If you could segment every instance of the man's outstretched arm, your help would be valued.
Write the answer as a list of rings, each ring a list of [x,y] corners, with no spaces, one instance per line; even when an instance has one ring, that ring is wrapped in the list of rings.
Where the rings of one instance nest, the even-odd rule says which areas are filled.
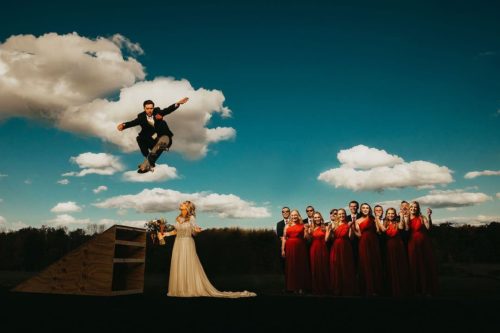
[[[160,114],[163,116],[167,115],[171,113],[177,109],[181,104],[184,104],[190,99],[187,97],[182,98],[182,99],[166,108],[159,111],[158,114]]]
[[[118,130],[121,131],[124,129],[136,126],[140,125],[139,124],[139,118],[137,118],[133,120],[132,121],[118,124],[117,127]]]

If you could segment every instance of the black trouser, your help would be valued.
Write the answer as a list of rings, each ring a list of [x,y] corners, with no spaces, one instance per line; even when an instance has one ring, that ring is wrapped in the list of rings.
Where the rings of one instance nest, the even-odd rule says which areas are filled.
[[[150,150],[154,147],[157,142],[157,139],[161,136],[158,136],[156,140],[150,137],[138,136],[137,135],[136,140],[143,156],[146,157],[149,155]],[[168,148],[171,146],[172,142],[172,137],[169,136],[169,141]],[[161,156],[162,151],[157,152],[157,157]]]

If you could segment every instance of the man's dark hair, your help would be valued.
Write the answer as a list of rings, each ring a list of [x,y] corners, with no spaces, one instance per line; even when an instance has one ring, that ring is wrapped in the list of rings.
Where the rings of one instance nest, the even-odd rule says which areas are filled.
[[[152,104],[153,106],[155,105],[153,101],[151,100],[147,100],[143,102],[143,107],[144,107],[149,104]]]
[[[356,200],[351,200],[353,201],[349,202],[349,205],[353,203],[355,203],[358,207],[358,209],[360,205],[359,204]]]
[[[404,204],[404,203],[408,204],[408,202],[404,200],[400,202],[402,203],[400,204]]]

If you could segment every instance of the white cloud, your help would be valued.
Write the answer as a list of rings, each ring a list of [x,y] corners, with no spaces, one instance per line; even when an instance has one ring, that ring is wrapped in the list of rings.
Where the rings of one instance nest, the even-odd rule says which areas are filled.
[[[19,116],[37,120],[48,120],[60,129],[96,137],[116,145],[125,151],[139,151],[135,139],[137,129],[131,129],[121,132],[115,130],[118,123],[134,119],[142,109],[142,102],[146,99],[151,99],[160,107],[166,107],[187,95],[191,100],[166,118],[175,135],[172,150],[192,159],[204,157],[207,153],[209,144],[234,138],[236,134],[235,129],[230,127],[207,128],[207,124],[215,113],[228,118],[231,111],[223,105],[225,98],[221,91],[201,88],[195,90],[187,80],[177,80],[167,77],[158,77],[151,81],[144,81],[145,75],[143,66],[133,57],[125,57],[122,51],[127,51],[133,54],[143,54],[142,48],[121,35],[115,35],[109,38],[99,37],[92,39],[80,36],[76,33],[61,35],[50,33],[38,37],[31,35],[22,35],[12,36],[0,45],[0,119]],[[117,101],[109,100],[105,97],[120,94]]]
[[[4,177],[7,177],[9,175],[0,173],[0,179]]]
[[[500,198],[500,192],[498,193],[496,193],[496,196],[499,200]]]
[[[434,208],[457,207],[462,207],[476,205],[492,200],[493,198],[483,193],[479,193],[465,192],[462,190],[447,190],[443,191],[439,190],[431,191],[428,195],[413,199],[417,201],[422,205],[426,205],[430,206]]]
[[[491,222],[500,222],[500,216],[495,216],[477,215],[479,216],[463,217],[464,216],[458,217],[453,217],[434,219],[433,217],[433,223],[438,224],[446,223],[447,222],[457,224],[480,225],[484,225]]]
[[[72,201],[67,201],[69,202],[65,202],[59,203],[51,209],[51,212],[58,213],[81,212],[82,208]]]
[[[134,182],[160,182],[178,178],[180,177],[177,174],[177,170],[175,167],[171,167],[165,164],[157,164],[155,168],[154,167],[154,172],[150,172],[143,174],[138,174],[137,171],[128,171],[123,174],[123,179],[127,181]]]
[[[2,197],[1,199],[0,197],[0,203],[4,202],[3,201]],[[497,193],[497,195],[498,195],[498,194]]]
[[[500,171],[485,170],[483,171],[472,171],[465,174],[464,178],[468,179],[472,179],[481,176],[496,176],[500,175]]]
[[[9,223],[5,217],[0,216],[0,230],[5,230],[16,231],[20,229],[28,227],[29,226],[20,221]]]
[[[119,34],[114,34],[116,35],[112,36],[111,41],[117,45],[120,49],[126,49],[131,52],[131,53],[141,55],[145,53],[138,43],[132,43],[130,40],[123,36]]]
[[[358,145],[349,149],[341,150],[337,155],[339,162],[345,167],[355,169],[370,169],[378,167],[386,166],[390,167],[404,162],[404,160],[398,156],[388,154],[385,150],[381,150],[374,148],[370,148],[364,145]]]
[[[62,185],[66,185],[70,183],[71,182],[67,179],[62,179],[56,182]]]
[[[76,33],[61,35],[54,33],[48,33],[38,37],[31,35],[17,35],[9,37],[0,47],[0,118],[6,118],[12,116],[21,116],[32,118],[55,120],[65,116],[63,111],[70,106],[77,106],[114,92],[122,87],[131,85],[145,77],[143,66],[133,58],[124,59],[121,47],[140,50],[140,46],[132,43],[120,35],[115,35],[110,39],[99,37],[92,39],[80,36]]]
[[[90,219],[77,219],[70,215],[66,214],[60,214],[62,215],[57,215],[55,219],[47,220],[47,221],[50,225],[59,226],[77,225],[81,225],[90,223]]]
[[[341,187],[357,191],[371,190],[378,191],[386,189],[391,189],[409,187],[415,187],[428,186],[436,184],[446,184],[453,181],[451,170],[444,166],[440,166],[426,161],[416,161],[407,163],[406,162],[389,167],[377,167],[367,170],[357,170],[343,166],[325,171],[320,174],[317,179],[325,182],[337,188]]]
[[[135,195],[123,195],[110,198],[94,205],[100,208],[132,209],[142,213],[151,213],[177,211],[179,203],[186,200],[189,200],[195,203],[198,211],[213,213],[222,218],[262,218],[271,216],[267,208],[254,206],[254,203],[243,200],[237,196],[232,194],[219,194],[203,192],[191,193],[183,193],[168,189],[154,188],[152,189],[146,189]]]
[[[28,225],[21,221],[17,221],[9,224],[9,230],[16,231],[25,228],[29,227]]]
[[[400,205],[402,200],[388,200],[390,201],[377,202],[376,204],[380,205],[383,207],[384,211],[389,208],[395,208],[398,213],[400,209]]]
[[[73,176],[82,177],[91,174],[108,175],[112,175],[117,172],[124,170],[124,166],[121,162],[119,158],[110,154],[104,153],[96,153],[86,152],[88,153],[83,153],[75,157],[71,157],[70,160],[73,163],[77,164],[81,170],[80,172],[69,172],[62,175],[65,176]]]
[[[124,225],[132,227],[144,228],[144,226],[147,221],[143,220],[120,220],[106,219],[102,219],[97,223],[104,225],[106,229],[114,225]]]
[[[32,183],[32,180],[30,179],[26,179],[25,181],[24,179],[24,184],[29,185],[33,184]]]
[[[101,185],[94,189],[93,190],[94,193],[97,194],[101,192],[106,191],[108,190],[107,186]]]

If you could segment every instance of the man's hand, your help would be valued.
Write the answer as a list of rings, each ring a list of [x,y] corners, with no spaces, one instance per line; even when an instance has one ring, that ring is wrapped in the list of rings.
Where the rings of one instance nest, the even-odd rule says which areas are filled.
[[[184,104],[190,99],[187,97],[185,97],[183,98],[176,103],[177,104]]]
[[[155,115],[155,119],[158,120],[163,120],[163,116],[162,115],[158,113],[158,114]]]
[[[125,124],[121,123],[117,126],[118,131],[122,131],[124,129],[124,125]]]

